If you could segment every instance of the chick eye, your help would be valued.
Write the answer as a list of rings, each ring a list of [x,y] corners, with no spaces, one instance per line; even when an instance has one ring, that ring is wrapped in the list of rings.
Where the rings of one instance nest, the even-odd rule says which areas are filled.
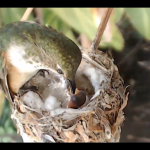
[[[62,70],[61,69],[57,69],[57,71],[59,74],[63,74]]]

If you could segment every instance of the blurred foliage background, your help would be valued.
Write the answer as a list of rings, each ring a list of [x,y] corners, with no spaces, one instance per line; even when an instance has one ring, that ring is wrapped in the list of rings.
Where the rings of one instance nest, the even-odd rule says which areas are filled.
[[[34,10],[30,16],[28,20],[35,21],[42,24],[49,25],[59,31],[63,33],[71,39],[77,44],[83,48],[90,48],[91,43],[95,36],[97,28],[101,20],[103,14],[104,8],[34,8]],[[114,8],[106,28],[100,45],[100,48],[104,50],[110,50],[113,52],[120,52],[124,51],[127,40],[126,37],[129,36],[135,37],[136,39],[141,40],[141,39],[147,41],[150,39],[150,8]],[[8,101],[5,100],[3,93],[0,93],[0,142],[16,142],[14,141],[22,142],[21,138],[16,134],[15,128],[10,118],[10,110]],[[0,26],[4,26],[4,25],[12,22],[19,21],[22,17],[26,9],[27,8],[0,8]],[[125,35],[125,32],[130,33]]]
[[[35,9],[39,11],[36,13],[43,24],[50,25],[56,29],[56,30],[60,31],[73,40],[77,42],[76,36],[74,34],[75,31],[78,35],[83,34],[91,41],[94,39],[96,31],[102,16],[104,8],[43,8],[39,9]],[[150,18],[149,16],[150,12],[150,8],[114,8],[114,9],[110,18],[105,32],[101,44],[102,47],[107,48],[109,47],[114,49],[115,50],[121,51],[123,48],[124,44],[124,40],[121,33],[116,24],[118,24],[125,15],[134,27],[144,38],[149,39],[150,39]],[[1,8],[0,12],[1,16],[1,25],[7,24],[16,21],[20,20],[23,15],[24,11],[25,13],[26,8]],[[28,20],[32,20],[35,21],[35,16],[31,14]]]

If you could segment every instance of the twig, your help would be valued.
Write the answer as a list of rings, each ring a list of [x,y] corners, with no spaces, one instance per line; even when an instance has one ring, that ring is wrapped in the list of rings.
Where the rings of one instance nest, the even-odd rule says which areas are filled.
[[[90,63],[94,65],[98,68],[105,72],[105,73],[109,71],[108,70],[94,61],[87,55],[84,53],[82,53],[82,57],[89,61]]]
[[[92,43],[91,48],[91,50],[97,50],[101,40],[103,34],[107,24],[108,20],[113,9],[114,8],[105,8],[105,10],[100,23],[98,28],[97,31],[95,38]]]
[[[34,7],[33,14],[35,18],[36,22],[42,25],[43,23],[43,13],[41,8],[35,8]]]
[[[29,16],[34,8],[27,8],[24,14],[23,13],[23,18],[22,16],[21,21],[23,21],[27,20]]]

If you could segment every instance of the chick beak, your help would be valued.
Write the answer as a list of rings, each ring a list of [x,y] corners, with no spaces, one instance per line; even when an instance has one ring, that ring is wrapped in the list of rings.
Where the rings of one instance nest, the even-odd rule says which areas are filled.
[[[74,94],[76,89],[76,85],[74,80],[70,80],[68,79],[70,83],[72,92]]]

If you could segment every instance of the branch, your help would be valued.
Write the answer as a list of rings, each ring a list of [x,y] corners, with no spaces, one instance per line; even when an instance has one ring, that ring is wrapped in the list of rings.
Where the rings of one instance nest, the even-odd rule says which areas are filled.
[[[33,12],[34,18],[35,16],[35,21],[40,24],[42,25],[43,23],[43,13],[41,8],[34,8]]]
[[[23,18],[22,16],[21,21],[23,21],[27,20],[29,16],[34,8],[27,8],[24,14],[23,13]]]
[[[108,20],[113,9],[114,8],[105,8],[105,10],[100,23],[98,28],[97,31],[95,38],[92,43],[91,48],[91,50],[97,50],[101,40],[103,34],[107,24]]]

